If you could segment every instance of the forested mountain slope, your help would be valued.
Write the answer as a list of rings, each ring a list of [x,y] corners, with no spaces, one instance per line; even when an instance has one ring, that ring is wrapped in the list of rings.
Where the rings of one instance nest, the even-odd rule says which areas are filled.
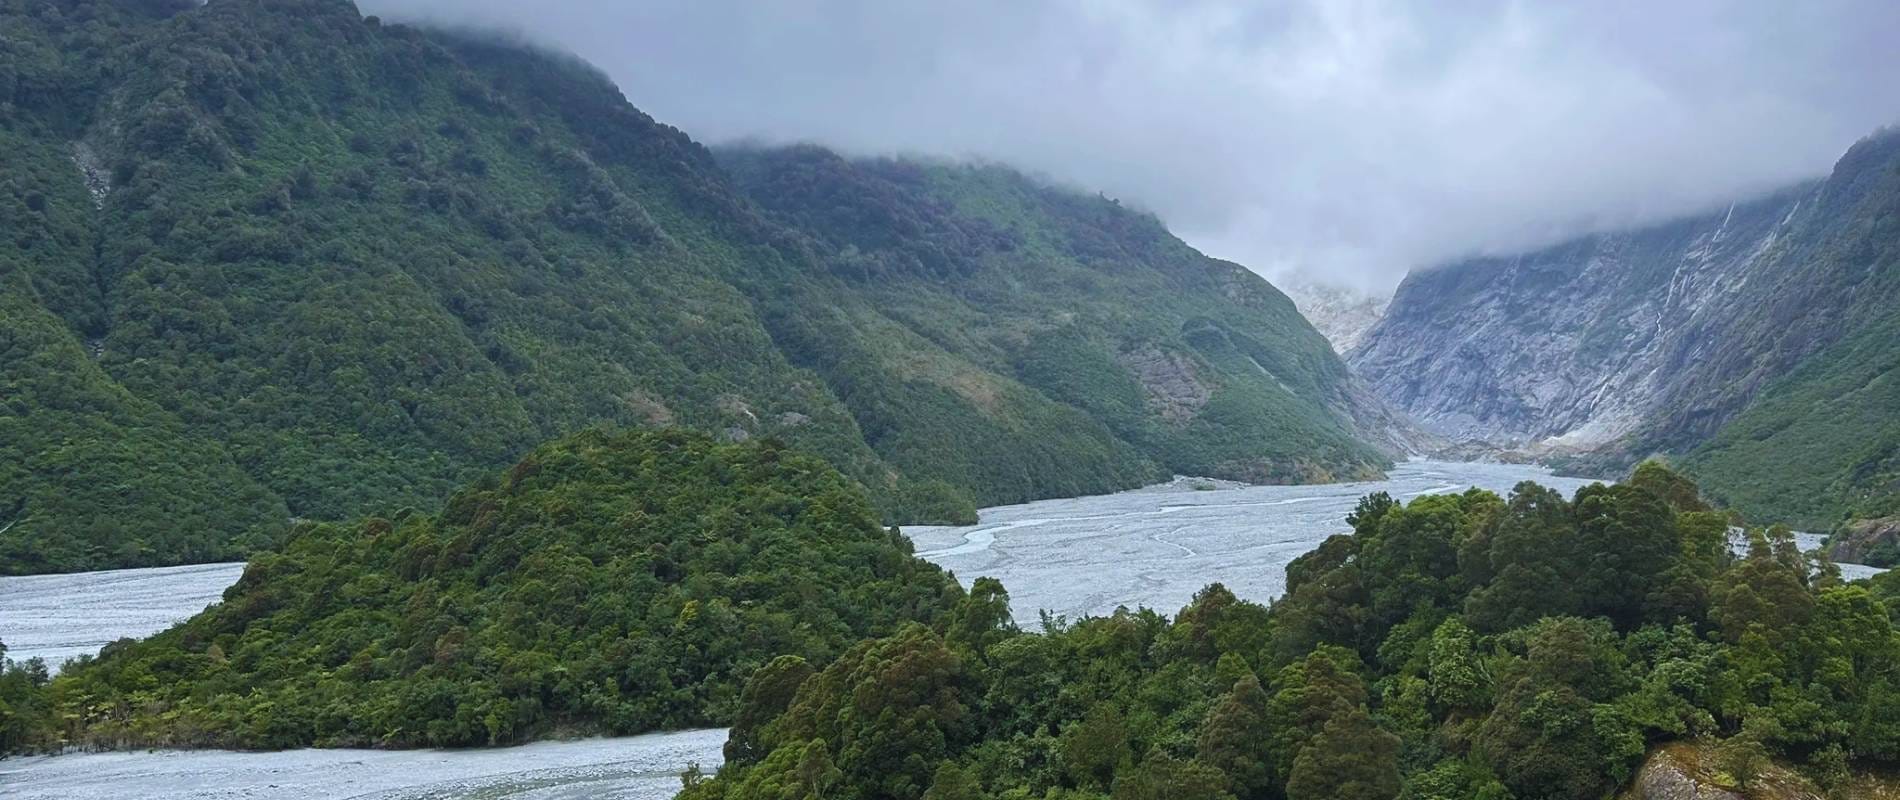
[[[1695,217],[1639,230],[1597,235],[1520,256],[1484,258],[1408,275],[1387,315],[1348,359],[1377,392],[1431,429],[1450,436],[1584,455],[1600,471],[1657,452],[1679,455],[1711,496],[1755,518],[1824,527],[1893,495],[1900,435],[1900,391],[1891,386],[1900,345],[1900,136],[1888,130],[1856,144],[1826,179]]]
[[[0,0],[0,287],[1,321],[0,572],[61,570],[227,558],[284,532],[291,518],[344,519],[372,510],[434,505],[453,487],[559,434],[594,424],[697,427],[735,439],[771,435],[824,456],[867,487],[890,520],[969,520],[976,505],[1111,490],[1185,471],[1256,480],[1328,479],[1376,473],[1386,458],[1361,435],[1389,423],[1282,295],[1247,270],[1194,253],[1151,217],[995,168],[848,162],[812,149],[732,156],[737,185],[709,150],[639,112],[598,72],[564,57],[382,24],[343,1]]]
[[[919,338],[948,356],[940,364],[918,363],[915,356],[884,356],[926,373],[943,368],[1001,374],[1062,405],[1080,410],[1167,471],[1274,483],[1326,481],[1366,476],[1377,459],[1352,437],[1355,431],[1397,450],[1405,429],[1360,386],[1285,296],[1244,268],[1200,254],[1172,235],[1153,216],[1034,181],[1006,168],[878,160],[850,161],[814,146],[763,151],[734,148],[720,153],[737,183],[774,218],[813,236],[827,266],[875,318],[807,320],[804,341],[821,351],[838,343],[887,342],[887,334]],[[895,395],[870,404],[842,394],[880,452],[907,472],[925,470],[941,450],[1019,446],[1012,441],[918,440],[917,425],[889,425],[905,444],[883,447],[878,407],[918,403]],[[950,386],[982,407],[992,389],[951,377]],[[838,374],[823,363],[854,363],[857,353],[841,352],[812,365],[829,376]],[[827,323],[858,327],[860,335],[817,327]],[[833,385],[866,386],[847,373]],[[985,476],[973,473],[958,483],[982,485]],[[938,413],[918,404],[916,420]]]

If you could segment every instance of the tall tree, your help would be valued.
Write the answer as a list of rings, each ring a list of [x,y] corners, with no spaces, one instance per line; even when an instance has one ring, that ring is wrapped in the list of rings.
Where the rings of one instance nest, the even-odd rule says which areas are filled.
[[[1250,673],[1241,677],[1213,708],[1203,722],[1196,741],[1196,760],[1220,770],[1227,776],[1229,791],[1241,800],[1270,797],[1275,783],[1272,767],[1273,759],[1268,737],[1262,735],[1269,727],[1269,699],[1256,677]]]
[[[1118,777],[1111,795],[1111,800],[1236,800],[1225,788],[1226,778],[1216,768],[1190,760],[1178,760],[1158,748],[1150,751],[1137,767]]]
[[[1299,752],[1287,781],[1286,794],[1289,800],[1395,800],[1401,787],[1398,759],[1400,741],[1398,737],[1377,727],[1363,708],[1355,708],[1330,720],[1320,733]]]

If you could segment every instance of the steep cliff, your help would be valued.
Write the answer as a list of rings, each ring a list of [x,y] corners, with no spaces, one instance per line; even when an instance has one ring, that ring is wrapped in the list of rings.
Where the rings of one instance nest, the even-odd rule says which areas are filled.
[[[1900,360],[1900,268],[1900,136],[1884,131],[1852,147],[1828,178],[1689,218],[1636,230],[1593,235],[1527,254],[1476,259],[1408,275],[1387,314],[1348,359],[1381,396],[1444,436],[1545,453],[1579,454],[1595,470],[1619,469],[1643,454],[1678,454],[1711,495],[1752,517],[1826,527],[1844,515],[1880,505],[1894,492],[1900,429],[1900,390],[1891,377]]]
[[[1383,318],[1349,355],[1351,363],[1379,394],[1412,414],[1427,429],[1458,439],[1482,439],[1504,446],[1547,442],[1586,446],[1609,443],[1641,426],[1689,354],[1710,346],[1706,332],[1732,313],[1755,273],[1769,266],[1762,257],[1792,225],[1791,215],[1813,189],[1802,187],[1650,229],[1595,235],[1527,254],[1476,259],[1408,275]]]

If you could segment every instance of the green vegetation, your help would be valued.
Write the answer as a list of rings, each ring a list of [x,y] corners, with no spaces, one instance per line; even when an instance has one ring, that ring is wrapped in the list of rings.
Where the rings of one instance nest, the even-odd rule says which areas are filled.
[[[565,57],[381,24],[342,0],[0,0],[0,281],[0,573],[63,571],[239,557],[284,534],[294,520],[344,520],[395,507],[431,508],[456,487],[509,463],[538,443],[597,424],[693,428],[735,439],[771,436],[822,456],[867,488],[885,521],[972,521],[976,506],[1120,489],[1182,471],[1256,480],[1351,478],[1377,472],[1384,458],[1361,442],[1346,370],[1279,292],[1244,269],[1196,254],[1146,214],[1040,185],[1005,169],[847,161],[813,150],[731,155],[732,174],[707,149],[639,112],[597,71]]]
[[[1870,518],[1900,514],[1900,347],[1900,313],[1862,325],[1859,330],[1762,392],[1762,397],[1687,459],[1684,466],[1713,487],[1711,495],[1744,514],[1780,517],[1808,529],[1827,530],[1847,518]],[[1884,269],[1890,279],[1900,278],[1900,264]],[[1900,298],[1900,285],[1890,295]]]
[[[1285,296],[1236,265],[1208,258],[1169,234],[1158,220],[1101,197],[1086,197],[1039,184],[1005,168],[882,160],[850,161],[816,147],[764,151],[734,149],[719,154],[739,185],[776,219],[813,235],[829,269],[880,311],[949,353],[1083,413],[1126,460],[1156,462],[1165,474],[1189,474],[1275,483],[1355,479],[1374,475],[1384,459],[1354,438],[1365,402],[1347,391],[1348,371]],[[908,473],[929,474],[941,448],[930,442],[887,452],[874,437],[873,444]],[[959,439],[972,452],[996,451],[991,463],[1052,428],[1033,426],[999,442]],[[951,376],[952,389],[981,397],[994,391]],[[818,335],[814,343],[859,341],[865,337]],[[861,421],[874,415],[845,394]]]
[[[1784,238],[1777,256],[1783,267],[1757,303],[1737,303],[1731,330],[1720,335],[1741,345],[1720,364],[1727,373],[1685,375],[1689,384],[1722,387],[1721,394],[1734,395],[1761,384],[1749,403],[1690,451],[1682,464],[1721,503],[1755,519],[1778,519],[1809,530],[1827,530],[1846,519],[1900,514],[1900,200],[1900,132],[1888,130],[1860,142],[1845,155],[1813,201],[1814,207]],[[1706,428],[1705,420],[1671,421],[1681,428]]]
[[[70,665],[34,703],[50,711],[32,745],[239,747],[480,745],[517,742],[557,731],[633,732],[731,723],[745,678],[777,654],[825,664],[866,636],[889,635],[905,623],[946,621],[962,592],[946,574],[911,555],[908,540],[882,527],[858,487],[819,459],[793,453],[774,441],[728,444],[681,432],[609,433],[594,430],[542,447],[510,469],[453,496],[439,515],[408,512],[354,523],[301,525],[279,549],[258,554],[219,605],[151,639],[110,644],[96,660]],[[12,704],[19,676],[0,677],[0,704]]]
[[[1353,528],[1288,566],[1288,595],[1268,610],[1211,585],[1172,621],[1144,609],[1077,621],[1047,620],[1043,633],[1018,632],[1001,609],[1002,587],[981,582],[951,624],[918,625],[856,647],[829,665],[787,657],[753,676],[720,774],[687,789],[686,800],[777,798],[1139,799],[1598,800],[1619,791],[1654,744],[1713,740],[1739,770],[1773,755],[1826,787],[1845,778],[1848,764],[1900,764],[1900,576],[1884,576],[1872,585],[1843,585],[1835,571],[1800,554],[1786,528],[1752,532],[1745,556],[1727,547],[1727,517],[1704,506],[1692,484],[1656,463],[1646,463],[1623,485],[1586,487],[1570,499],[1526,482],[1505,499],[1483,491],[1397,503],[1382,495],[1368,496],[1349,520]]]
[[[1900,127],[1875,132],[1846,151],[1828,176],[1673,221],[1590,235],[1520,254],[1479,257],[1410,275],[1378,329],[1353,356],[1362,376],[1395,403],[1456,438],[1514,440],[1573,475],[1615,474],[1654,454],[1670,455],[1719,504],[1753,520],[1824,533],[1846,520],[1900,515],[1900,272]]]
[[[48,312],[22,300],[24,293],[0,290],[0,364],[0,378],[0,572],[42,572],[88,565],[197,563],[225,559],[266,542],[285,528],[285,505],[236,466],[218,445],[194,437],[175,419],[111,381]]]
[[[5,645],[0,641],[0,756],[39,745],[44,731],[51,725],[44,689],[48,682],[48,673],[43,663],[37,658],[23,663],[7,660]]]

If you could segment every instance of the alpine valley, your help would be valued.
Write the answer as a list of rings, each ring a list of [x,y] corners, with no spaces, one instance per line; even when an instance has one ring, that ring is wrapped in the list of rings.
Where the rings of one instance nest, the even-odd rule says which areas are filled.
[[[0,574],[200,562],[237,557],[280,538],[295,519],[339,520],[396,507],[436,508],[453,487],[509,463],[542,441],[592,425],[691,427],[734,439],[769,436],[822,455],[870,490],[887,521],[971,521],[978,506],[1119,490],[1183,473],[1261,482],[1323,481],[1379,475],[1391,455],[1377,442],[1394,423],[1283,295],[1247,269],[1198,254],[1149,215],[993,166],[849,160],[815,147],[716,153],[639,112],[602,75],[571,57],[379,23],[343,0],[6,0],[0,7],[0,352]]]
[[[421,0],[398,25],[344,0],[0,0],[0,638],[0,767],[0,793],[30,797],[661,798],[704,800],[1850,800],[1896,797],[1900,773],[1900,573],[1877,569],[1900,554],[1900,131],[1871,134],[1816,179],[1663,223],[1414,271],[1387,302],[1296,281],[1301,306],[1247,267],[1203,255],[1142,209],[988,161],[846,155],[815,144],[703,144],[639,111],[608,74],[560,50],[474,27],[479,3]],[[1226,104],[1269,82],[1326,112],[1386,105],[1439,136],[1474,109],[1503,126],[1510,99],[1425,79],[1433,108],[1373,100],[1354,76],[1510,64],[1430,52],[1435,36],[1489,43],[1488,15],[1436,4],[1336,14],[1270,43],[1218,3],[1128,5],[1057,21],[1060,72],[1121,63],[1087,35],[1119,15],[1167,14],[1166,51],[1203,26],[1241,43],[1181,61]],[[1402,141],[1391,119],[1282,154],[1317,130],[1286,114],[1286,131],[1239,125],[1249,144],[1201,151],[1250,187],[1331,194],[1268,228],[1371,241],[1390,232],[1365,186],[1330,188],[1326,170],[1403,171],[1356,148]],[[880,60],[910,41],[869,3],[802,8],[881,47],[821,54],[932,103],[928,87]],[[1155,142],[1202,124],[1159,103],[1090,111],[1086,123]],[[1231,221],[1281,214],[1184,169],[1171,176]],[[746,94],[688,69],[664,79],[748,114]],[[774,50],[719,17],[714,35],[775,68]],[[1238,161],[1285,157],[1284,185],[1250,179]],[[1443,198],[1443,175],[1426,171],[1387,184]],[[644,32],[703,47],[707,34],[659,24]],[[1294,55],[1263,82],[1257,52],[1285,47]],[[1505,4],[1516,42],[1540,4]],[[839,108],[795,91],[787,100],[829,117]],[[526,14],[586,12],[576,1],[533,5]],[[1043,147],[1100,146],[1040,130]],[[1701,41],[1658,20],[1671,48]],[[903,52],[961,80],[958,63]],[[1008,92],[1043,85],[1004,68]],[[1507,194],[1475,197],[1488,220]]]

